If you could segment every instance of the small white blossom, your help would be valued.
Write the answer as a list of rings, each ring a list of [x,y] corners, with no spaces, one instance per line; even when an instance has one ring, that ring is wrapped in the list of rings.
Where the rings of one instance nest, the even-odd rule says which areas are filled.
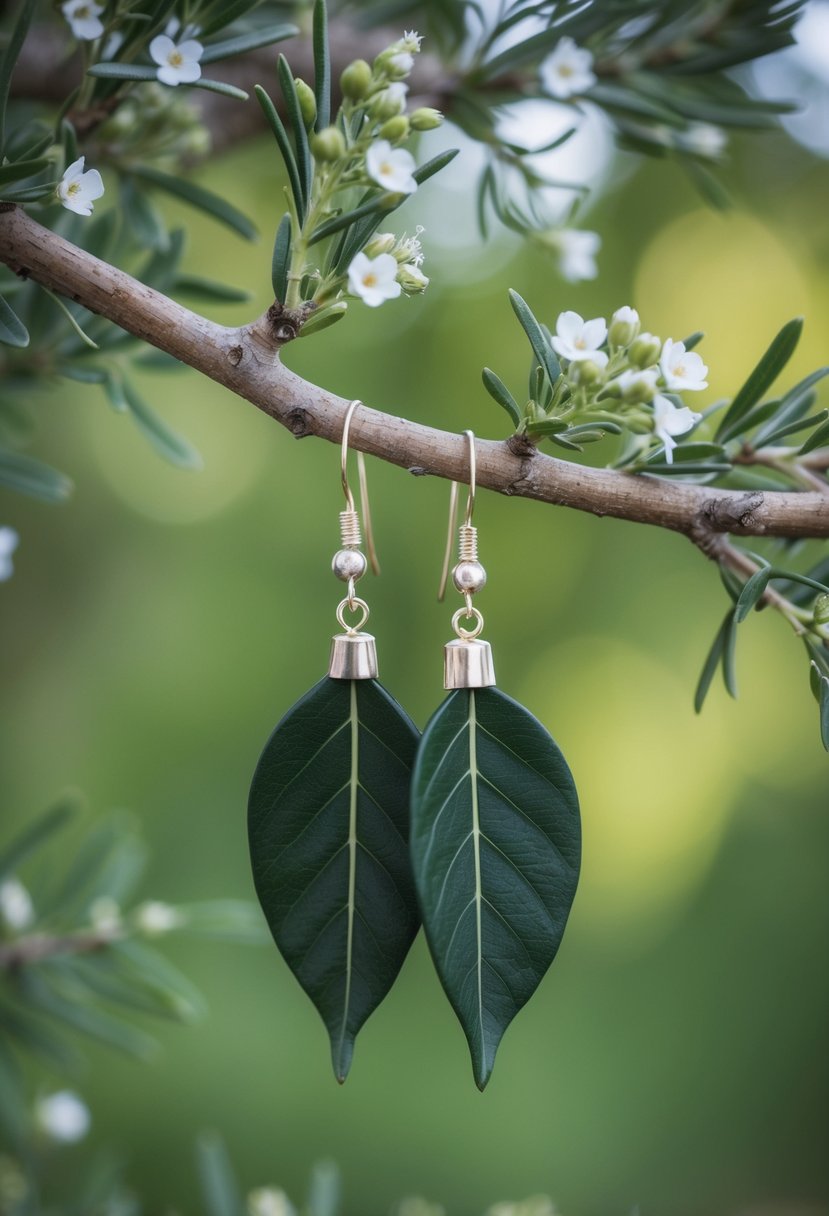
[[[248,1209],[250,1216],[294,1216],[295,1210],[284,1191],[271,1188],[263,1188],[251,1192],[248,1197]]]
[[[683,342],[676,342],[669,338],[664,343],[660,359],[660,366],[666,387],[676,391],[697,391],[707,388],[706,376],[709,370],[697,352],[687,352]]]
[[[176,86],[182,83],[193,83],[201,77],[200,60],[204,50],[202,44],[194,39],[187,39],[177,44],[167,35],[161,34],[153,38],[149,47],[150,56],[158,66],[157,77],[160,82],[169,86]]]
[[[90,923],[96,932],[108,936],[116,936],[121,932],[123,924],[120,906],[115,900],[107,896],[101,896],[93,901],[89,908]]]
[[[611,323],[630,324],[638,326],[640,322],[638,311],[629,306],[623,306],[614,312],[611,319]]]
[[[406,108],[409,87],[404,81],[396,81],[388,84],[378,96],[378,100],[382,105],[384,114],[388,114],[393,108],[396,113],[403,113]]]
[[[659,393],[653,399],[654,421],[654,432],[661,439],[665,448],[665,459],[668,464],[673,464],[673,450],[677,446],[673,437],[688,432],[700,421],[702,415],[694,412],[687,407],[676,407],[668,398]]]
[[[620,373],[613,382],[618,385],[622,395],[625,400],[647,402],[652,401],[656,393],[658,373],[655,369],[641,370],[631,369]]]
[[[58,197],[65,208],[79,215],[88,216],[93,213],[93,203],[104,194],[104,187],[100,173],[95,169],[84,171],[85,157],[82,156],[70,165],[65,171],[57,187]]]
[[[563,228],[550,235],[549,242],[558,253],[560,274],[568,282],[577,282],[596,278],[598,273],[596,257],[601,246],[601,237],[597,233],[587,230]]]
[[[19,544],[19,534],[12,528],[4,525],[0,530],[0,582],[8,580],[13,575],[13,564],[12,557]]]
[[[423,36],[418,34],[415,30],[405,31],[403,37],[395,45],[395,49],[406,51],[412,54],[420,53]]]
[[[349,266],[348,275],[349,292],[360,297],[369,307],[377,307],[387,300],[399,297],[402,289],[397,280],[398,264],[396,258],[386,252],[372,259],[362,252],[356,255]]]
[[[59,1091],[40,1099],[36,1105],[35,1116],[38,1126],[52,1140],[63,1143],[74,1143],[84,1138],[88,1132],[91,1124],[90,1112],[81,1099],[72,1090]]]
[[[104,32],[104,27],[99,15],[105,10],[103,6],[87,0],[69,0],[60,7],[71,29],[72,33],[78,40],[89,41],[99,38]]]
[[[681,146],[688,151],[707,158],[715,159],[722,155],[727,145],[728,139],[726,132],[721,128],[713,124],[703,123],[697,123],[689,126],[679,137]]]
[[[571,37],[565,36],[560,39],[552,53],[543,60],[540,67],[541,82],[548,94],[557,99],[565,99],[584,93],[598,81],[592,69],[594,60],[591,52],[583,48],[579,48]]]
[[[389,60],[389,65],[395,72],[405,76],[411,72],[414,66],[414,57],[408,50],[402,50],[395,53]]]
[[[600,368],[604,368],[609,360],[607,354],[599,349],[607,337],[607,326],[603,317],[586,321],[574,311],[566,311],[559,314],[556,324],[556,334],[552,339],[552,345],[557,354],[571,362],[589,360]]]
[[[140,932],[148,936],[160,936],[178,928],[184,923],[185,918],[179,910],[161,901],[147,901],[139,906],[135,912],[135,925]]]
[[[413,176],[416,163],[410,153],[403,149],[393,149],[388,140],[377,140],[369,147],[366,154],[366,167],[369,177],[387,190],[394,193],[411,194],[417,189],[417,183]]]
[[[0,918],[8,929],[17,932],[25,929],[32,924],[34,917],[34,908],[31,897],[27,889],[14,875],[0,883]]]

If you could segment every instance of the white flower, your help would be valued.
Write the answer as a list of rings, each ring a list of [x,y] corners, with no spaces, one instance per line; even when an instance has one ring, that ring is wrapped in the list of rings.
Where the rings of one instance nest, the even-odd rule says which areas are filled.
[[[680,146],[691,152],[704,157],[715,159],[723,153],[727,145],[728,139],[726,132],[721,128],[715,125],[706,123],[697,123],[689,126],[679,137]]]
[[[667,388],[677,391],[697,391],[707,388],[707,380],[705,380],[708,370],[701,357],[696,352],[687,352],[683,342],[675,342],[670,338],[665,340],[660,359],[660,367]]]
[[[396,81],[387,85],[378,97],[378,101],[382,104],[384,117],[393,112],[402,114],[406,108],[409,87],[405,82]]]
[[[640,322],[638,311],[629,306],[623,306],[614,312],[611,319],[611,323],[628,324],[638,326]]]
[[[90,1128],[91,1120],[89,1110],[80,1098],[72,1091],[65,1090],[56,1092],[39,1100],[36,1106],[35,1115],[36,1121],[42,1131],[53,1140],[64,1143],[74,1143],[84,1138]]]
[[[597,78],[592,70],[594,59],[590,51],[578,47],[572,38],[565,36],[560,39],[552,53],[543,60],[540,67],[540,74],[542,85],[551,96],[560,99],[566,99],[578,94],[583,94],[597,82]]]
[[[564,228],[551,235],[550,242],[559,254],[559,270],[563,278],[569,282],[577,282],[596,278],[598,271],[596,256],[601,246],[601,237],[593,231]]]
[[[100,173],[95,169],[84,172],[85,159],[83,155],[66,169],[57,187],[58,197],[65,208],[79,215],[88,216],[93,213],[93,202],[104,194],[104,187]]]
[[[412,54],[420,53],[423,36],[418,34],[415,30],[405,31],[403,37],[395,45],[395,49],[407,51]]]
[[[139,906],[135,913],[135,924],[139,931],[148,936],[159,936],[178,928],[184,923],[185,918],[179,910],[165,903],[158,901],[147,901]]]
[[[104,27],[100,19],[100,15],[104,10],[104,6],[85,0],[68,0],[61,7],[63,14],[70,26],[73,36],[79,40],[89,41],[99,38],[104,32]]]
[[[160,82],[169,86],[176,86],[182,83],[193,83],[201,77],[200,59],[204,49],[201,43],[193,39],[187,39],[177,44],[167,35],[161,34],[153,38],[149,47],[150,56],[158,66],[157,77]]]
[[[656,369],[641,370],[631,369],[620,373],[613,382],[619,386],[623,398],[630,401],[648,402],[653,400],[657,387],[657,380],[658,374]]]
[[[600,368],[604,368],[608,360],[607,354],[599,349],[607,337],[607,326],[603,317],[586,321],[574,311],[566,311],[559,314],[556,324],[556,334],[552,339],[552,345],[557,354],[570,361],[590,360]]]
[[[248,1197],[248,1209],[250,1216],[295,1216],[295,1210],[284,1191],[271,1188],[263,1188],[251,1192]]]
[[[356,255],[349,266],[348,275],[349,292],[360,297],[369,307],[377,307],[386,300],[396,298],[401,294],[401,286],[396,280],[398,269],[398,262],[391,254],[385,253],[371,259],[361,252]]]
[[[4,525],[0,530],[0,581],[5,581],[12,577],[13,571],[12,556],[19,544],[19,534],[12,528]]]
[[[412,194],[417,188],[417,183],[412,175],[416,165],[414,158],[405,149],[393,149],[388,140],[377,140],[369,147],[366,154],[366,167],[369,178],[393,193]]]
[[[414,66],[414,57],[408,50],[401,50],[392,55],[388,62],[390,67],[397,73],[404,76],[409,74],[412,70]]]
[[[14,875],[0,883],[0,917],[7,928],[16,931],[24,930],[34,921],[34,908],[31,897],[27,889]]]
[[[665,459],[668,464],[673,464],[673,449],[677,446],[673,437],[688,432],[701,419],[702,415],[694,412],[687,407],[678,408],[668,398],[658,393],[653,400],[655,434],[662,440],[665,448]]]

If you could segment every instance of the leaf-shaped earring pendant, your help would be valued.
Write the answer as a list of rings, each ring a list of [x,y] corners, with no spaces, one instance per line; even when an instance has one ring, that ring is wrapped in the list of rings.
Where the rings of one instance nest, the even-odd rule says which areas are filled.
[[[471,522],[475,488],[475,437],[467,431],[470,454],[470,489],[465,521],[460,527],[460,559],[453,572],[454,584],[466,599],[452,619],[457,638],[445,646],[444,686],[452,691],[427,724],[417,753],[412,786],[411,854],[424,929],[441,982],[460,1021],[470,1047],[476,1084],[482,1091],[490,1078],[498,1045],[510,1021],[533,994],[558,951],[575,893],[580,865],[581,835],[578,799],[570,770],[553,738],[530,712],[496,688],[490,645],[479,637],[484,621],[471,596],[485,584],[486,575],[477,558],[477,533]],[[457,499],[455,484],[450,521],[450,545]],[[445,587],[449,561],[448,549],[443,581]]]
[[[334,572],[348,584],[348,593],[336,612],[343,632],[333,638],[329,674],[294,705],[276,727],[264,749],[251,784],[248,813],[250,854],[256,890],[278,948],[322,1017],[329,1034],[335,1076],[343,1083],[350,1068],[355,1037],[367,1018],[386,996],[418,931],[419,919],[408,853],[409,787],[419,733],[404,711],[377,681],[375,638],[361,630],[368,617],[367,603],[355,595],[354,583],[368,565],[360,547],[359,521],[345,473],[348,431],[356,401],[346,415],[343,434],[343,478],[347,507],[340,517],[343,547],[334,557]],[[356,623],[347,625],[344,613],[357,613]]]

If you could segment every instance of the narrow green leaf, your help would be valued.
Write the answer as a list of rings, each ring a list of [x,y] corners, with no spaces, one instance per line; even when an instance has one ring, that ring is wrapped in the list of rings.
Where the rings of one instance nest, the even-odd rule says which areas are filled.
[[[283,23],[277,25],[267,26],[253,32],[232,37],[206,45],[200,60],[201,64],[208,64],[240,54],[271,45],[299,34],[299,28],[293,24]]]
[[[346,228],[350,227],[362,219],[380,212],[390,212],[400,205],[397,196],[384,194],[364,203],[350,211],[342,213],[320,225],[311,235],[308,242],[309,247]]]
[[[509,294],[510,302],[517,317],[529,340],[534,353],[539,363],[544,369],[551,384],[555,384],[561,373],[560,365],[540,325],[528,305],[518,293],[510,288]]]
[[[120,80],[141,81],[157,80],[157,68],[146,65],[142,65],[131,63],[107,62],[99,62],[88,69],[86,74],[95,78]]]
[[[813,387],[829,373],[829,367],[822,367],[807,376],[786,393],[780,400],[778,408],[769,419],[766,425],[759,430],[753,440],[753,446],[761,446],[768,442],[773,431],[804,416],[814,403],[815,395],[812,391]]]
[[[195,275],[184,274],[177,277],[173,285],[173,289],[177,295],[204,301],[220,303],[239,303],[248,302],[252,297],[252,293],[246,290],[234,287]],[[165,356],[169,360],[171,356]]]
[[[0,166],[0,186],[4,186],[9,183],[25,179],[38,173],[50,166],[51,162],[48,158],[43,157],[29,160],[19,160],[11,164]]]
[[[730,696],[735,699],[738,697],[735,662],[737,633],[736,614],[732,613],[724,634],[722,661],[722,672],[725,686]]]
[[[251,785],[248,814],[249,840],[255,887],[274,939],[293,973],[318,1010],[329,1032],[334,1074],[341,1083],[348,1074],[357,1032],[391,987],[418,929],[418,916],[407,851],[409,783],[418,734],[408,717],[375,680],[333,680],[326,677],[291,708],[275,729],[262,754]]]
[[[788,362],[797,346],[803,327],[803,318],[796,318],[784,325],[775,337],[769,347],[731,403],[720,424],[717,434],[718,439],[734,423],[743,418],[768,389]]]
[[[292,242],[292,227],[290,214],[286,213],[281,220],[276,233],[272,258],[272,286],[275,299],[281,303],[285,301],[287,294],[287,277],[290,261]]]
[[[807,439],[800,449],[799,455],[805,455],[825,444],[829,444],[829,420],[827,420]]]
[[[240,18],[259,6],[262,0],[220,0],[220,2],[209,5],[208,10],[210,17],[203,12],[203,17],[207,18],[201,29],[201,37],[205,39],[228,28]]]
[[[67,798],[61,800],[41,814],[0,852],[0,880],[15,872],[22,862],[30,855],[51,839],[53,835],[65,827],[78,810],[78,802]]]
[[[6,148],[5,131],[5,122],[11,77],[30,24],[34,11],[36,0],[24,0],[13,28],[7,45],[0,59],[0,163],[5,153]]]
[[[304,218],[303,192],[297,162],[286,130],[272,100],[262,86],[256,84],[254,88],[254,92],[267,121],[274,135],[287,172],[296,211],[300,218]]]
[[[774,573],[772,567],[766,566],[755,572],[744,584],[735,608],[735,624],[741,624],[760,601],[765,592],[769,582]]]
[[[294,138],[297,165],[302,192],[303,204],[301,215],[304,219],[310,197],[313,172],[313,163],[310,151],[307,133],[302,115],[293,75],[285,56],[280,54],[278,58],[277,72]]]
[[[705,661],[695,693],[694,708],[697,713],[701,712],[704,702],[714,676],[723,655],[726,638],[733,624],[734,616],[733,610],[729,610],[716,635]]]
[[[0,484],[17,491],[50,503],[61,503],[67,500],[74,488],[70,479],[55,469],[31,457],[8,449],[0,448]]]
[[[169,236],[163,219],[146,191],[137,187],[131,175],[123,174],[119,182],[119,194],[125,223],[131,235],[139,245],[155,250],[166,251],[169,247]]]
[[[829,678],[821,674],[819,677],[819,698],[820,730],[821,740],[825,750],[829,753]]]
[[[455,159],[460,150],[456,148],[444,151],[413,171],[412,175],[419,185],[421,185],[444,168]]]
[[[249,94],[245,91],[235,86],[222,82],[200,77],[197,81],[191,82],[187,87],[199,89],[212,92],[238,100],[246,102],[249,98]]]
[[[143,165],[132,168],[133,175],[205,212],[249,240],[255,240],[258,235],[256,226],[240,211],[221,197],[186,179],[165,173],[160,170]]]
[[[339,1167],[332,1161],[320,1161],[313,1165],[306,1208],[307,1216],[338,1216],[340,1211],[341,1181]]]
[[[412,780],[412,863],[428,944],[443,986],[460,1021],[470,1047],[476,1084],[483,1090],[490,1077],[498,1044],[509,1023],[533,994],[558,951],[577,886],[580,863],[581,834],[577,794],[567,764],[549,733],[527,710],[495,688],[457,690],[449,695],[425,728]]]
[[[148,1060],[157,1053],[157,1045],[152,1038],[136,1028],[123,1022],[100,1008],[83,1003],[83,992],[78,984],[69,982],[66,974],[61,974],[56,967],[49,977],[52,983],[47,983],[44,976],[48,969],[44,963],[36,972],[30,968],[21,973],[19,981],[25,999],[42,1012],[96,1041],[139,1059]]]
[[[98,346],[94,341],[84,330],[77,319],[70,310],[67,304],[54,292],[40,284],[40,289],[48,296],[64,315],[77,336],[83,344],[92,349],[97,350]]]
[[[2,295],[0,295],[0,342],[19,348],[26,347],[29,343],[29,335],[26,327]]]
[[[805,418],[800,418],[781,426],[769,434],[764,441],[764,445],[772,445],[777,443],[782,439],[790,435],[796,434],[801,431],[815,427],[829,420],[829,410],[824,409],[818,413]]]
[[[122,382],[123,395],[133,418],[152,445],[166,460],[180,468],[199,470],[203,468],[203,460],[195,448],[184,438],[171,429],[142,398],[125,377]]]
[[[318,132],[330,126],[331,102],[331,68],[328,35],[328,18],[325,0],[316,0],[313,12],[313,41],[315,76],[315,92],[317,111],[315,128]]]
[[[197,1166],[206,1216],[245,1216],[246,1207],[224,1143],[218,1135],[201,1135],[197,1142]]]
[[[683,340],[686,351],[693,350],[705,336],[704,331],[695,331]]]
[[[346,300],[340,300],[331,305],[310,314],[308,320],[304,322],[298,336],[301,338],[314,335],[328,328],[342,319],[347,314],[348,306]]]
[[[516,428],[520,426],[522,419],[520,409],[509,391],[497,375],[488,368],[484,368],[482,372],[483,385],[491,397],[507,412]]]

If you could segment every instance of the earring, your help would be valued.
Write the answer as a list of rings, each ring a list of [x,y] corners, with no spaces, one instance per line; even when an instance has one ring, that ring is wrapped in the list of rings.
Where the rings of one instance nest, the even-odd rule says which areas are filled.
[[[419,735],[412,721],[378,682],[375,638],[362,630],[370,615],[367,603],[355,593],[355,584],[368,565],[361,549],[360,523],[347,475],[348,436],[352,417],[360,402],[352,401],[343,424],[341,463],[346,509],[340,513],[341,547],[331,563],[336,576],[347,584],[347,593],[335,612],[342,631],[333,637],[328,674],[286,713],[267,742],[252,779],[248,810],[249,843],[255,888],[279,951],[323,1018],[329,1035],[335,1076],[343,1083],[349,1069],[356,1034],[390,989],[417,932],[419,920],[408,855],[409,785]],[[369,553],[374,558],[363,464],[360,477]]]
[[[570,770],[552,737],[530,712],[496,688],[490,644],[480,638],[484,618],[471,599],[486,583],[486,573],[478,558],[476,529],[472,524],[476,485],[475,439],[468,430],[470,481],[465,517],[459,531],[459,559],[451,575],[465,602],[451,620],[456,637],[445,646],[444,687],[451,691],[426,726],[417,752],[412,789],[411,856],[425,933],[442,985],[461,1023],[470,1048],[476,1084],[482,1091],[490,1077],[498,1044],[509,1023],[534,992],[558,950],[578,883],[581,840],[578,799]],[[446,582],[457,507],[457,483],[453,483],[447,553],[442,584]]]

